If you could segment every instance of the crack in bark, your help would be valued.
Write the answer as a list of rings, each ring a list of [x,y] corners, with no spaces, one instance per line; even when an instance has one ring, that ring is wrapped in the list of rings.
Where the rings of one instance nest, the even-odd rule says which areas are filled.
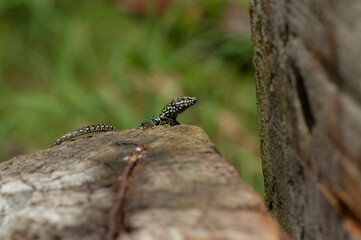
[[[291,66],[291,67],[294,73],[296,82],[296,86],[298,95],[301,105],[304,119],[308,128],[309,132],[312,132],[312,130],[315,124],[314,115],[311,108],[307,91],[304,83],[304,79],[301,74],[300,71],[293,61],[292,61]]]
[[[150,150],[149,146],[144,144],[144,145],[133,142],[128,142],[116,141],[116,145],[120,146],[121,145],[135,145],[132,156],[127,156],[122,159],[128,161],[120,177],[118,177],[119,185],[115,199],[115,203],[109,212],[108,223],[108,230],[106,236],[106,240],[113,240],[117,238],[123,231],[129,231],[129,229],[125,229],[124,218],[124,205],[126,198],[126,192],[129,187],[129,180],[134,169],[140,159],[142,159],[142,152],[145,150]]]

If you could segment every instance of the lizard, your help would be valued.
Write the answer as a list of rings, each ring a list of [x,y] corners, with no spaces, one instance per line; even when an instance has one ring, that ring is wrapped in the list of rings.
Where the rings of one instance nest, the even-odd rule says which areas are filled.
[[[155,116],[151,118],[149,122],[142,122],[138,128],[150,128],[157,125],[168,125],[173,126],[181,124],[177,120],[177,116],[188,108],[195,104],[199,100],[195,97],[182,96],[174,99],[170,102],[164,106],[159,115],[160,116]],[[111,131],[118,132],[119,130],[115,127],[111,125],[107,124],[94,124],[96,125],[91,125],[83,127],[67,133],[63,135],[56,139],[52,146],[53,147],[60,144],[65,141],[78,136],[84,135],[89,133],[102,132],[107,132]]]

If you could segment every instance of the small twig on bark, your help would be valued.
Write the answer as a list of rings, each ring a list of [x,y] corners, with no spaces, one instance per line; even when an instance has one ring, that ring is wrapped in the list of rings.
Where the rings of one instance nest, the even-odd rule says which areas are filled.
[[[109,213],[108,224],[108,231],[106,237],[107,240],[113,240],[120,234],[123,229],[121,228],[118,230],[121,224],[123,216],[124,216],[123,209],[125,198],[127,187],[128,189],[129,178],[134,168],[138,162],[142,157],[141,153],[145,150],[150,150],[149,146],[133,142],[128,142],[116,141],[116,145],[134,145],[136,146],[131,156],[127,156],[122,159],[127,161],[127,164],[118,180],[120,182],[116,197],[115,198],[115,202]]]

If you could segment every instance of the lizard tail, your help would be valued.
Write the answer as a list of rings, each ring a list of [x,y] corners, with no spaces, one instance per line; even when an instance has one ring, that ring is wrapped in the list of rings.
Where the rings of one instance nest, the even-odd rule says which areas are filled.
[[[80,128],[70,132],[56,139],[52,146],[53,147],[60,144],[65,141],[72,138],[82,135],[95,132],[104,132],[113,131],[118,132],[119,130],[115,127],[111,125],[107,124],[94,124],[96,125],[92,125]]]

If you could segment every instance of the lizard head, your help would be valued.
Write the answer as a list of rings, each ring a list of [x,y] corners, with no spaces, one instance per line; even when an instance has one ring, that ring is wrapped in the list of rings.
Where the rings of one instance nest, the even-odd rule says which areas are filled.
[[[182,96],[174,99],[169,103],[164,106],[159,116],[160,119],[164,118],[173,119],[175,120],[178,115],[183,112],[188,108],[193,105],[199,100],[195,97]]]

